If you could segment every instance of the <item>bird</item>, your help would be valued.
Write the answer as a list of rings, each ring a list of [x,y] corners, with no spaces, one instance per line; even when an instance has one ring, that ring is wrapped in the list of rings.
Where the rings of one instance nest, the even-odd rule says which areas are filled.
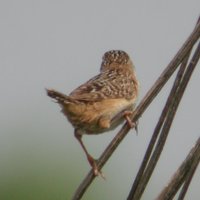
[[[82,140],[82,135],[100,134],[114,129],[126,120],[130,128],[136,127],[136,123],[132,122],[130,116],[133,114],[138,96],[139,90],[139,83],[136,76],[135,67],[129,56],[125,51],[119,50],[111,50],[104,53],[100,68],[100,73],[89,80],[74,90],[68,95],[66,95],[53,89],[46,89],[47,95],[55,100],[61,107],[61,111],[72,125],[74,128],[74,135],[82,147],[89,163],[93,170],[94,175],[103,177],[102,172],[98,169],[97,162],[87,150]]]

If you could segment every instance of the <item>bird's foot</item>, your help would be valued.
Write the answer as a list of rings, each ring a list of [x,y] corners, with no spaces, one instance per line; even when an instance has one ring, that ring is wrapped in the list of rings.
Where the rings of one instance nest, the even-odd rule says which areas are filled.
[[[95,176],[99,176],[103,178],[105,180],[106,179],[105,175],[101,172],[101,169],[100,171],[97,165],[96,161],[93,157],[89,156],[88,155],[88,159],[89,163],[91,166],[93,170],[93,172]]]
[[[134,112],[132,111],[124,111],[124,113],[123,114],[130,128],[135,128],[137,134],[138,132],[138,120],[137,122],[133,122],[130,117],[131,116],[132,116]]]

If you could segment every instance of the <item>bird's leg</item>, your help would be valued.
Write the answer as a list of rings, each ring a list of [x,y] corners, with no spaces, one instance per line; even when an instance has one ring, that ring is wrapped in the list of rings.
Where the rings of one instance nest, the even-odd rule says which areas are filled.
[[[79,142],[86,155],[88,161],[93,170],[94,175],[97,176],[101,176],[104,180],[105,178],[105,177],[102,173],[98,168],[97,163],[96,165],[96,160],[89,154],[84,144],[83,145],[82,136],[76,128],[74,134],[76,138]]]
[[[138,123],[137,122],[133,122],[130,118],[131,115],[133,115],[133,111],[127,110],[126,111],[125,110],[123,114],[130,128],[135,128],[136,132],[137,134],[138,132]]]

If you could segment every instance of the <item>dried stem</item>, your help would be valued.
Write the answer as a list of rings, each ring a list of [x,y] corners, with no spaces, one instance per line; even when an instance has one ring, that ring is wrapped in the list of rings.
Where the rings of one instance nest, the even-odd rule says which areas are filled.
[[[183,182],[188,178],[189,183],[200,161],[200,137],[197,141],[195,146],[193,147],[184,161],[173,176],[170,181],[168,185],[164,188],[160,194],[156,199],[157,200],[170,200],[174,197],[178,190],[181,186]],[[184,198],[185,194],[185,188],[184,186],[182,192],[181,192],[179,197],[178,200],[182,200]],[[187,187],[188,189],[188,185],[187,183]],[[185,185],[187,182],[186,180]]]
[[[200,23],[198,23],[194,30],[184,44],[170,63],[160,76],[152,87],[148,92],[136,109],[132,118],[133,121],[137,121],[159,92],[174,72],[185,57],[190,51],[200,36]],[[99,159],[97,164],[99,168],[100,170],[106,162],[120,143],[127,134],[130,129],[128,125],[126,123],[119,132],[114,138],[105,150]],[[80,200],[83,195],[89,186],[91,184],[95,177],[92,170],[91,170],[80,185],[76,191],[72,199],[75,200]]]
[[[187,170],[188,172],[185,178],[185,182],[181,191],[177,200],[183,200],[185,196],[192,179],[199,163],[200,161],[200,147],[199,149],[200,143],[200,137],[197,142],[195,148],[194,146],[194,152],[196,152],[198,153],[193,153],[193,150],[191,150],[190,154],[193,160],[193,162],[190,167],[187,168],[190,170]],[[196,148],[198,148],[197,151],[195,151]],[[185,162],[187,162],[186,160]]]
[[[148,182],[147,176],[149,178],[152,172],[159,157],[159,155],[155,156],[155,150],[153,156],[154,154],[154,159],[156,158],[156,162],[155,159],[154,162],[149,162],[152,152],[153,149],[160,134],[160,132],[166,121],[168,116],[169,107],[171,107],[173,102],[174,102],[175,98],[174,98],[177,93],[178,88],[183,76],[187,63],[189,57],[189,53],[188,55],[184,60],[180,68],[176,78],[172,89],[169,95],[168,99],[160,117],[153,134],[148,147],[145,154],[143,161],[140,167],[134,182],[128,197],[127,199],[129,200],[139,198]],[[146,172],[144,171],[148,171],[149,176]],[[166,134],[165,138],[165,140],[167,136]],[[150,171],[147,169],[151,169]],[[163,142],[165,141],[164,139]],[[148,163],[148,168],[147,166]]]
[[[128,200],[138,200],[140,199],[153,171],[161,153],[163,148],[171,126],[174,117],[177,109],[186,87],[189,81],[193,71],[199,59],[200,55],[200,44],[199,44],[186,70],[185,70],[185,68],[189,54],[188,55],[181,66],[173,87],[170,94],[166,104],[164,108],[158,123],[156,127],[153,135],[142,164],[139,171],[128,197]],[[160,131],[161,131],[158,141],[153,153],[152,152],[151,159],[150,156],[151,152]],[[147,163],[148,161],[148,166],[146,167]]]

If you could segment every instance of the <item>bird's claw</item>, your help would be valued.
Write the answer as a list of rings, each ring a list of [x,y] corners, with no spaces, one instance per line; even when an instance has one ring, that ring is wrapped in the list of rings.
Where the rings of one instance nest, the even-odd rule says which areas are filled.
[[[87,157],[90,164],[92,168],[93,172],[95,176],[99,176],[103,178],[105,181],[106,177],[104,175],[99,169],[97,165],[97,161],[92,157],[89,155],[87,156],[89,157]]]
[[[124,113],[123,113],[126,120],[130,128],[135,128],[137,135],[138,133],[138,121],[134,122],[130,119],[130,115],[131,117],[133,115],[133,111],[124,111]]]

